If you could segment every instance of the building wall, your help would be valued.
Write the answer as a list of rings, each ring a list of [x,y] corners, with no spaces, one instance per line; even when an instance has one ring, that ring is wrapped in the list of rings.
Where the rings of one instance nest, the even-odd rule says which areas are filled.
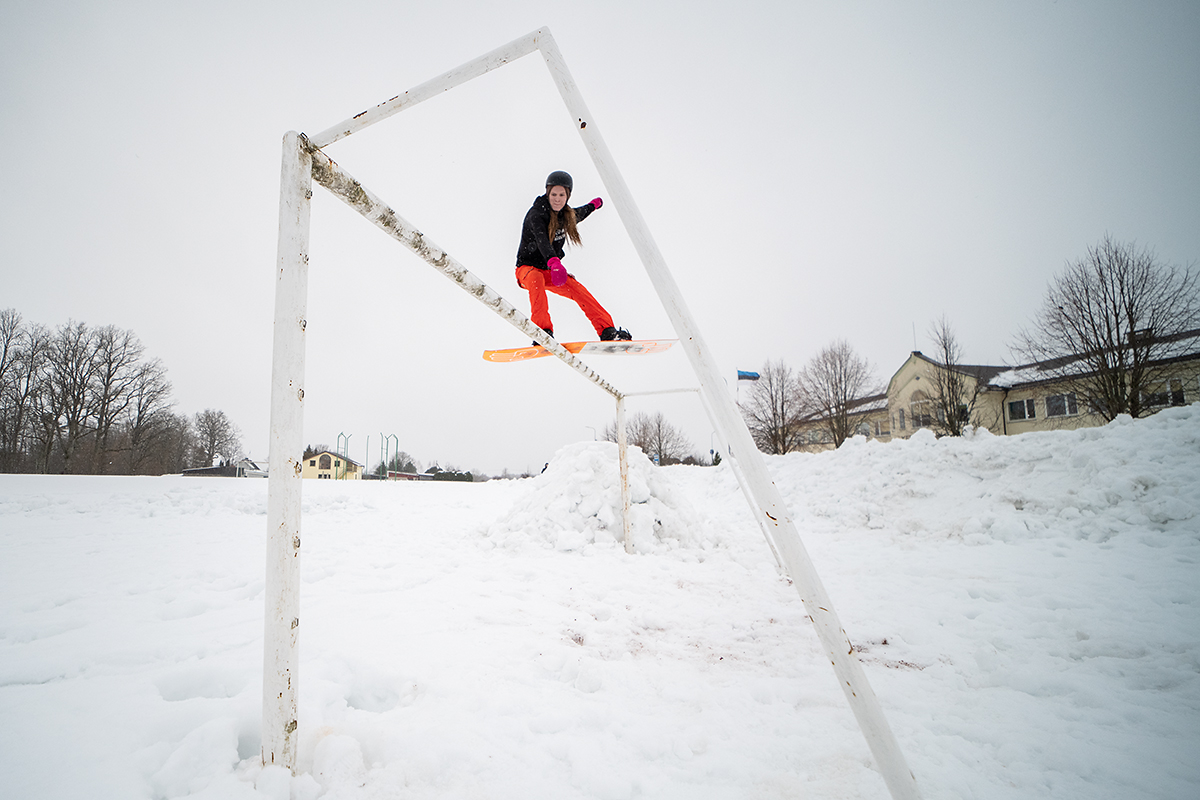
[[[1004,416],[1003,434],[1012,435],[1036,431],[1061,430],[1100,426],[1106,423],[1102,417],[1090,411],[1073,393],[1051,384],[1017,387],[1007,391],[997,391],[990,393],[995,396],[997,409]]]
[[[885,407],[850,413],[852,429],[851,437],[856,436],[888,442],[891,437],[888,411]],[[800,424],[801,433],[804,441],[800,449],[804,452],[819,452],[834,449],[833,441],[825,422],[819,419],[806,421]]]
[[[1106,421],[1060,384],[1045,382],[1019,385],[1008,389],[990,386],[980,393],[971,414],[971,424],[985,428],[997,435],[1013,435],[1035,431],[1073,429],[1103,425]],[[922,411],[936,392],[934,372],[938,367],[927,359],[914,353],[894,375],[888,386],[888,414],[893,438],[906,438],[935,420],[926,419]],[[1153,410],[1200,401],[1200,358],[1181,361],[1172,367],[1170,377],[1152,390]],[[967,381],[973,386],[973,378]]]
[[[358,480],[362,478],[361,466],[341,456],[327,452],[313,455],[304,461],[302,479],[325,479]]]
[[[936,366],[923,356],[913,353],[895,374],[888,385],[888,419],[892,439],[911,437],[915,432],[924,428],[934,428],[938,421],[936,374]],[[970,423],[998,434],[1003,433],[1003,421],[1000,415],[1001,402],[986,391],[980,393],[974,406],[970,411]],[[964,375],[969,391],[974,392],[976,379]]]
[[[1091,411],[1066,388],[1050,383],[1016,387],[1006,393],[1003,405],[1008,434],[1018,434],[1032,431],[1070,429],[1100,426],[1106,422],[1102,416]],[[1180,362],[1170,376],[1159,385],[1151,387],[1151,397],[1143,397],[1143,403],[1149,403],[1149,413],[1175,405],[1185,405],[1200,401],[1200,360]]]

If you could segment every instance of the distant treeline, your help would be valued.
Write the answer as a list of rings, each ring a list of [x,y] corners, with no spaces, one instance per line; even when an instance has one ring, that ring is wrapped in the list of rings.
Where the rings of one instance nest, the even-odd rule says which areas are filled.
[[[146,358],[143,345],[134,333],[111,325],[95,328],[81,322],[68,322],[52,329],[37,323],[28,323],[13,309],[0,310],[0,472],[108,475],[180,473],[185,468],[211,465],[217,456],[231,460],[241,455],[240,434],[222,412],[209,409],[190,417],[174,413],[166,367],[156,358]]]

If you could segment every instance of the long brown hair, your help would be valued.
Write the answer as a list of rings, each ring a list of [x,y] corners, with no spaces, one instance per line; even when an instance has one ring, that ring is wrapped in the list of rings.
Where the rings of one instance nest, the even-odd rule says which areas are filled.
[[[560,220],[570,242],[575,245],[581,245],[581,238],[578,232],[576,214],[573,208],[569,205],[570,192],[568,189],[567,196],[568,205],[564,206],[561,212],[555,212],[551,209],[548,229],[549,241],[553,242],[560,225]]]

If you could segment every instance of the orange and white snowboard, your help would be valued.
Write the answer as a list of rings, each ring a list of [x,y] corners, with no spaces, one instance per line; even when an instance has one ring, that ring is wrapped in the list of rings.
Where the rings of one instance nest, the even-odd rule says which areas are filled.
[[[635,340],[633,341],[592,341],[560,343],[569,352],[582,355],[618,354],[623,355],[642,355],[663,352],[670,348],[677,340]],[[504,363],[541,358],[552,354],[546,349],[540,346],[527,346],[520,348],[484,351],[483,358],[488,361]]]

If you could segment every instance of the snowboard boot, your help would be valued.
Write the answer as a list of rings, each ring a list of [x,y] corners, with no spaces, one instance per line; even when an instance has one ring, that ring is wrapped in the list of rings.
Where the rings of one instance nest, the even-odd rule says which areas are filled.
[[[632,340],[631,334],[624,329],[609,327],[603,330],[600,335],[601,341],[628,341]]]

